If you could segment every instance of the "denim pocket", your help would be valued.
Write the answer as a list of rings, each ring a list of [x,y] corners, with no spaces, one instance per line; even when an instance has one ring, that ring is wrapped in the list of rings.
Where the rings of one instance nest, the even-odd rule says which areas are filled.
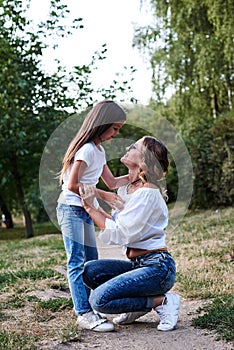
[[[77,219],[87,223],[91,225],[93,222],[91,218],[83,207],[76,206],[72,205],[70,205],[70,210],[73,217]]]
[[[155,265],[160,267],[161,265],[162,267],[161,258],[160,256],[156,257],[155,256],[147,259],[141,259],[140,262],[140,266],[142,266],[142,267]]]
[[[76,217],[80,217],[83,218],[85,212],[83,207],[76,206],[74,205],[70,205],[70,209],[72,214]]]
[[[160,266],[164,265],[164,256],[161,255],[163,254],[156,252],[158,253],[149,253],[144,255],[140,257],[138,261],[139,261],[139,265],[143,267],[144,266],[150,266],[155,265],[160,267]]]
[[[57,207],[56,209],[57,217],[58,224],[60,227],[62,223],[64,218],[64,211],[61,207]]]

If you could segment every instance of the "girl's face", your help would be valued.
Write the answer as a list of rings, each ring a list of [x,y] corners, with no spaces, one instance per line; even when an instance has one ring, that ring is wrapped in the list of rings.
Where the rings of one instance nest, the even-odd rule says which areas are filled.
[[[101,136],[101,138],[100,136],[101,141],[108,141],[112,139],[117,135],[118,135],[120,130],[123,125],[124,125],[125,121],[121,121],[123,122],[113,123],[111,127],[106,130]]]
[[[121,162],[126,166],[129,168],[134,168],[139,166],[141,160],[142,154],[141,147],[143,144],[143,139],[141,139],[134,143],[132,144],[126,148],[127,151],[125,155],[121,158]]]

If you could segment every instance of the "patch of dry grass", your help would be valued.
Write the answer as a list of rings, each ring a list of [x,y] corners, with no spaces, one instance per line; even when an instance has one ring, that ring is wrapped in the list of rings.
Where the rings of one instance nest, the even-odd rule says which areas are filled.
[[[212,298],[220,295],[233,293],[234,289],[233,280],[234,244],[234,208],[229,208],[221,210],[200,212],[196,214],[191,214],[186,216],[180,226],[176,228],[176,231],[168,237],[168,244],[177,264],[177,287],[182,295],[188,298]]]
[[[0,349],[19,349],[30,350],[37,349],[51,342],[59,344],[68,341],[80,341],[80,334],[75,325],[76,319],[72,307],[69,303],[60,301],[64,298],[69,298],[68,285],[66,278],[63,273],[59,273],[56,267],[61,266],[66,267],[66,258],[61,235],[57,234],[37,236],[31,239],[1,240],[0,251],[0,265],[1,269],[0,278]],[[214,298],[220,295],[231,294],[233,290],[233,243],[234,209],[229,208],[224,210],[189,213],[173,233],[168,235],[168,247],[176,261],[178,274],[175,288],[186,298]],[[52,305],[40,302],[50,300]]]

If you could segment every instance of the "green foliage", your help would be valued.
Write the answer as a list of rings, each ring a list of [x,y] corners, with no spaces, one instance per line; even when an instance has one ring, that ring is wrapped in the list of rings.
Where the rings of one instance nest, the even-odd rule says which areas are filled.
[[[32,235],[30,219],[27,206],[25,192],[34,193],[37,182],[36,175],[39,169],[40,156],[49,134],[67,114],[62,108],[66,106],[71,106],[71,100],[68,98],[62,76],[58,74],[48,75],[40,69],[40,59],[44,46],[40,39],[42,28],[35,33],[29,31],[30,22],[24,15],[24,9],[21,1],[9,1],[1,3],[0,26],[0,63],[2,68],[0,76],[0,108],[1,120],[0,125],[1,165],[0,169],[1,177],[1,193],[8,208],[23,209],[26,220],[26,227],[28,238]],[[54,23],[51,29],[54,30],[59,18],[54,16]]]
[[[234,204],[234,134],[234,111],[226,114],[217,119],[211,129],[212,139],[210,143],[211,152],[209,153],[208,160],[208,166],[210,170],[208,177],[209,187],[212,192],[213,196],[213,202],[224,206],[228,206]]]
[[[203,315],[193,319],[192,324],[196,327],[204,329],[214,330],[217,334],[217,340],[222,339],[229,341],[234,340],[234,330],[233,326],[234,322],[234,302],[233,295],[225,295],[221,297],[216,298],[210,303],[203,307],[198,309],[198,313],[203,313]]]
[[[175,0],[168,2],[161,0],[151,0],[150,2],[156,18],[155,27],[150,26],[143,28],[138,28],[136,32],[134,42],[139,48],[143,47],[147,49],[150,55],[152,68],[154,73],[153,77],[153,81],[155,88],[155,92],[159,98],[164,94],[167,87],[171,85],[175,88],[176,93],[178,97],[177,101],[178,113],[188,115],[189,110],[193,109],[194,98],[202,106],[205,114],[217,116],[218,113],[224,113],[228,111],[233,102],[233,98],[230,94],[233,90],[233,64],[234,52],[232,43],[234,32],[233,18],[229,14],[234,12],[234,5],[232,1],[227,1],[224,6],[223,1],[215,1],[215,7],[213,1],[206,0],[200,1],[188,0]]]
[[[187,145],[189,148],[194,167],[194,172],[195,178],[194,185],[193,206],[204,208],[232,205],[234,198],[234,194],[233,190],[234,186],[234,149],[233,145],[234,123],[234,116],[233,111],[221,116],[214,122],[204,120],[203,123],[195,124],[187,137]]]
[[[100,52],[96,51],[91,58],[90,62],[80,66],[76,66],[69,72],[56,59],[54,73],[46,73],[42,68],[41,62],[43,53],[49,45],[49,38],[63,37],[69,35],[75,31],[83,29],[82,18],[76,18],[67,26],[63,26],[63,20],[70,12],[67,6],[63,4],[61,0],[51,1],[49,16],[44,22],[36,24],[27,17],[27,7],[30,7],[30,0],[25,1],[0,1],[0,64],[1,68],[0,77],[0,155],[1,159],[0,170],[0,192],[6,206],[10,211],[14,209],[18,212],[23,211],[26,222],[26,233],[27,237],[33,236],[30,212],[33,216],[33,219],[38,221],[48,219],[42,205],[38,184],[38,176],[41,156],[45,145],[49,137],[56,127],[73,112],[82,110],[92,105],[95,101],[94,95],[101,98],[116,98],[117,94],[123,99],[126,92],[131,93],[131,78],[129,82],[120,75],[107,89],[99,88],[95,90],[92,86],[91,73],[97,69],[97,63],[105,59],[107,49],[105,43],[101,48]],[[130,67],[130,75],[135,73],[134,67]]]
[[[233,112],[234,96],[233,73],[234,49],[233,45],[234,31],[234,18],[229,14],[234,12],[234,1],[229,1],[191,0],[174,0],[170,1],[156,0],[150,0],[151,8],[155,18],[155,25],[136,28],[134,40],[134,45],[149,54],[152,70],[153,93],[151,105],[157,111],[161,110],[180,132],[189,150],[194,165],[194,193],[192,201],[192,207],[226,206],[233,203],[233,149],[231,145],[233,141]],[[163,104],[168,88],[174,92],[171,99]],[[176,183],[173,170],[170,178],[172,185]]]

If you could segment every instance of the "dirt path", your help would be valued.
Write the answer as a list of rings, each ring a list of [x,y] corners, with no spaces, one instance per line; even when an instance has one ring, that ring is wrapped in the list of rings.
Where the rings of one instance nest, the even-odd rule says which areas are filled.
[[[215,340],[215,335],[207,331],[193,328],[191,324],[191,321],[195,314],[198,307],[202,305],[203,301],[188,301],[182,299],[180,312],[177,327],[174,331],[166,332],[161,332],[156,329],[159,320],[157,314],[153,311],[142,317],[133,324],[126,326],[116,326],[115,332],[105,333],[100,333],[89,331],[82,331],[81,338],[81,342],[77,342],[66,344],[50,344],[48,348],[46,345],[43,349],[54,349],[59,350],[74,349],[89,350],[93,349],[108,350],[123,350],[121,349],[136,350],[234,350],[234,345],[226,342]],[[124,259],[120,248],[112,247],[104,247],[99,244],[99,250],[100,258],[120,258]],[[114,315],[108,315],[108,319],[111,321]]]

